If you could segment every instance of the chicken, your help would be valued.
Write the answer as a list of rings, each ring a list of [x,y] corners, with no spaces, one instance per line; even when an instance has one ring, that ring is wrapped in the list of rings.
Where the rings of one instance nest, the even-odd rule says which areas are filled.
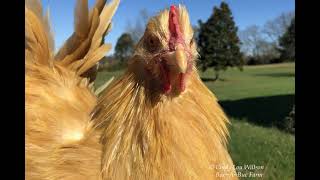
[[[101,165],[100,160],[102,146],[99,142],[100,132],[93,128],[93,124],[91,120],[91,112],[96,105],[97,99],[91,88],[92,84],[89,84],[89,79],[93,80],[92,73],[96,63],[101,59],[110,48],[110,44],[102,44],[102,37],[111,29],[110,25],[111,19],[119,4],[119,0],[114,0],[106,6],[105,0],[98,0],[92,10],[89,13],[87,0],[78,0],[75,15],[75,31],[58,52],[55,56],[54,53],[54,44],[52,34],[50,30],[48,16],[43,16],[41,3],[36,0],[26,1],[25,12],[25,26],[26,30],[25,35],[25,63],[26,67],[25,90],[26,125],[25,134],[26,163],[25,174],[26,179],[56,180],[61,179],[96,180],[101,178],[100,173]]]
[[[102,149],[102,179],[133,180],[154,180],[161,179],[165,180],[210,179],[237,179],[233,163],[227,149],[228,131],[227,126],[229,122],[224,112],[219,105],[215,96],[205,85],[200,78],[195,65],[198,54],[196,49],[196,45],[193,39],[193,32],[190,22],[188,12],[184,6],[170,6],[170,10],[164,10],[149,20],[144,34],[136,46],[133,56],[128,63],[128,67],[125,73],[111,83],[99,97],[97,106],[94,111],[93,123],[96,128],[102,131],[101,137]]]

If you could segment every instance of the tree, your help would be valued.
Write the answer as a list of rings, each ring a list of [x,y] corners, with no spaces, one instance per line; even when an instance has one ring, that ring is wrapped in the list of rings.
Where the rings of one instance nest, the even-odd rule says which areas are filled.
[[[133,25],[130,21],[129,21],[126,26],[126,29],[127,31],[131,36],[135,44],[136,43],[137,43],[142,36],[143,36],[148,20],[151,15],[147,10],[148,9],[142,9],[141,11],[140,9],[139,15]]]
[[[199,36],[200,27],[196,25],[193,25],[192,28],[194,32],[194,33],[193,37],[196,42],[198,42]]]
[[[256,25],[253,25],[248,27],[244,30],[239,32],[239,36],[241,40],[242,44],[241,45],[241,51],[247,54],[248,55],[254,56],[258,56],[260,53],[259,45],[257,45],[263,41],[263,37],[262,37],[260,28]]]
[[[129,33],[125,33],[121,35],[117,41],[115,48],[115,57],[120,60],[121,63],[123,63],[128,57],[132,55],[134,48],[134,43],[132,39],[130,34]]]
[[[256,25],[253,25],[248,27],[242,31],[239,32],[239,36],[241,40],[242,43],[241,48],[241,52],[242,52],[246,55],[247,63],[247,64],[251,65],[256,64],[265,64],[273,62],[279,57],[279,53],[277,50],[277,45],[275,41],[271,41],[265,37],[261,29],[261,28]]]
[[[247,60],[247,64],[264,64],[269,63],[280,62],[284,61],[280,58],[279,45],[279,38],[285,33],[287,29],[290,25],[291,21],[294,17],[294,10],[293,12],[289,12],[281,14],[275,18],[268,21],[261,27],[254,25],[249,26],[243,30],[239,32],[239,36],[241,41],[241,52],[243,52]]]
[[[278,41],[279,37],[283,35],[286,31],[288,27],[289,27],[291,22],[294,17],[294,12],[286,12],[288,13],[283,13],[281,14],[277,17],[271,20],[267,21],[263,27],[262,32],[263,34],[267,36],[268,39],[277,43],[278,46]]]
[[[225,70],[229,67],[237,66],[241,71],[242,69],[243,61],[242,54],[240,51],[240,41],[237,35],[237,28],[233,19],[231,11],[227,3],[223,2],[220,4],[220,8],[214,6],[213,13],[204,24],[200,19],[199,24],[200,29],[198,36],[198,41],[200,57],[199,65],[204,72],[208,67],[213,67],[216,73],[215,81],[219,78],[219,70]]]
[[[281,59],[287,59],[295,61],[295,18],[293,18],[290,25],[287,29],[287,30],[279,39],[279,44],[280,46],[279,51],[281,55]]]

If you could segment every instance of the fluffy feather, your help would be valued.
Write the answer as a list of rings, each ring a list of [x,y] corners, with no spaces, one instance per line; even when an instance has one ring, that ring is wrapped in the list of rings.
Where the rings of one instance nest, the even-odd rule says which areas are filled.
[[[41,4],[38,0],[30,0],[26,2],[25,15],[27,17],[25,21],[25,52],[26,60],[34,62],[45,65],[52,65],[52,59],[54,48],[54,43],[51,31],[49,25],[49,13],[45,16],[43,16],[43,12]]]
[[[232,161],[226,147],[228,132],[227,128],[228,120],[213,94],[202,82],[193,63],[191,63],[191,70],[188,74],[187,89],[182,93],[176,93],[164,94],[161,88],[161,78],[158,61],[153,60],[158,56],[153,54],[164,52],[168,48],[169,34],[168,25],[169,11],[165,10],[150,20],[148,24],[144,35],[138,44],[133,57],[130,61],[127,71],[118,79],[111,83],[101,95],[94,113],[95,126],[103,131],[101,141],[103,146],[102,153],[102,175],[104,179],[131,180],[149,180],[164,179],[168,180],[207,179],[237,179]],[[178,9],[181,29],[186,44],[190,44],[190,48],[185,48],[192,57],[197,57],[196,46],[191,41],[193,34],[186,9],[180,5]],[[154,40],[158,39],[158,48],[150,50],[145,44],[150,37]],[[230,175],[222,178],[218,176],[226,173]],[[228,169],[216,168],[224,166]]]
[[[26,140],[26,179],[72,179],[76,178],[85,179],[98,179],[100,164],[100,154],[101,148],[98,142],[98,135],[92,127],[90,121],[91,117],[90,114],[93,108],[96,104],[96,98],[88,87],[88,81],[84,81],[76,75],[76,73],[56,64],[54,68],[27,63],[26,62],[26,132],[25,136]]]
[[[99,44],[95,44],[90,53],[88,51],[92,43],[93,33],[97,36],[102,36],[101,32],[105,30],[109,26],[111,18],[118,5],[119,1],[115,0],[110,4],[106,6],[104,1],[97,1],[96,5],[89,17],[87,7],[87,1],[79,0],[76,10],[76,17],[80,18],[76,20],[75,33],[59,52],[57,56],[63,59],[56,59],[53,54],[53,40],[50,32],[49,21],[43,15],[41,4],[38,0],[30,0],[26,2],[26,58],[25,62],[26,68],[25,90],[26,124],[25,140],[26,156],[26,179],[44,179],[48,180],[65,179],[91,179],[93,180],[100,179],[100,173],[101,145],[99,142],[100,132],[93,128],[91,117],[91,113],[97,102],[97,99],[90,84],[88,79],[80,76],[86,71],[94,66],[97,61],[110,49],[110,45]],[[98,37],[96,41],[100,41],[102,37]]]
[[[86,73],[92,68],[97,69],[96,65],[99,60],[105,55],[105,52],[110,50],[111,46],[110,44],[103,44],[103,39],[104,35],[110,31],[111,27],[111,20],[119,4],[119,0],[115,0],[106,6],[104,6],[106,0],[98,0],[93,8],[90,12],[90,17],[88,14],[88,9],[87,0],[78,0],[77,2],[75,14],[75,31],[69,39],[65,43],[55,56],[55,60],[60,61],[61,65],[68,66],[73,70],[74,70],[80,75],[84,77],[88,77],[92,83],[96,75],[96,70],[91,73]]]

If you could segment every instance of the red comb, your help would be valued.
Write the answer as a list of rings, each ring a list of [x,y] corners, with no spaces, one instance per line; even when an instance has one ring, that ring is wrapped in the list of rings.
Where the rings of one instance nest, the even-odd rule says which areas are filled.
[[[175,11],[176,10],[176,6],[175,5],[171,5],[170,7],[170,11]]]
[[[176,43],[179,42],[183,42],[182,35],[180,28],[179,21],[178,22],[179,13],[176,7],[177,6],[172,5],[170,6],[169,19],[169,29],[170,33],[169,48],[173,50]]]

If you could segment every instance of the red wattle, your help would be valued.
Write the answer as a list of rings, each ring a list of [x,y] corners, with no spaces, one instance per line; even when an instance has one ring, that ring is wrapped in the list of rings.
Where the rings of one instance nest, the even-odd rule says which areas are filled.
[[[179,87],[181,92],[183,92],[184,91],[186,87],[186,83],[185,78],[186,80],[186,74],[182,73],[180,73],[179,76]]]
[[[163,91],[167,94],[167,93],[171,92],[171,84],[169,83],[165,83],[163,87]]]

